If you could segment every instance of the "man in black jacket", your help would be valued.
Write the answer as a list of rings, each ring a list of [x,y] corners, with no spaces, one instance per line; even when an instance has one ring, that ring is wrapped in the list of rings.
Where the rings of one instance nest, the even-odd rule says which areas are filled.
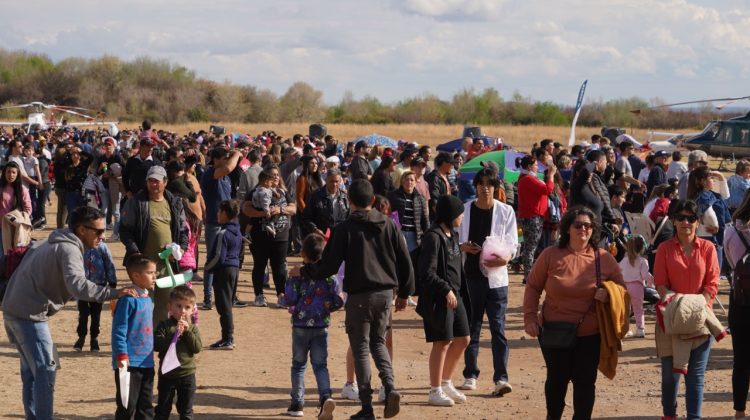
[[[386,394],[384,418],[394,417],[399,412],[400,394],[395,390],[392,366],[385,344],[385,337],[393,295],[393,289],[398,288],[395,307],[397,311],[405,309],[408,296],[414,292],[414,273],[405,241],[395,224],[387,217],[372,208],[374,197],[372,186],[367,180],[355,179],[349,189],[348,195],[352,212],[347,220],[335,227],[320,261],[303,266],[300,273],[307,278],[316,279],[327,277],[337,273],[342,262],[346,262],[343,290],[349,294],[346,306],[346,329],[354,357],[355,368],[362,408],[352,419],[375,419],[372,404],[371,372],[368,358],[370,350],[385,386]]]
[[[350,170],[352,179],[370,179],[373,173],[373,170],[368,161],[367,158],[369,151],[369,146],[363,139],[356,144],[354,149],[355,155],[349,168]]]
[[[188,243],[188,233],[185,213],[181,199],[166,190],[167,176],[165,169],[160,166],[152,166],[147,173],[146,188],[127,200],[122,212],[120,223],[120,238],[126,249],[126,258],[135,253],[143,254],[157,263],[157,277],[166,276],[166,266],[158,256],[168,243],[177,243],[183,251],[187,249]],[[167,318],[168,301],[170,289],[161,289],[157,288],[154,292],[154,325]]]
[[[450,194],[450,186],[447,177],[453,168],[453,160],[450,154],[446,152],[440,152],[435,160],[435,169],[425,176],[424,178],[428,185],[430,194],[430,197],[424,197],[428,199],[429,209],[429,213],[431,220],[434,220],[435,213],[435,206],[440,196]]]
[[[342,181],[340,169],[334,168],[327,171],[326,176],[326,184],[309,197],[309,201],[301,217],[301,226],[305,234],[313,233],[314,232],[324,236],[327,229],[332,228],[348,218],[350,211],[348,198],[345,192],[341,189]]]
[[[151,154],[156,143],[150,138],[142,138],[140,141],[139,153],[133,156],[128,159],[122,172],[122,182],[128,199],[138,192],[144,189],[146,185],[146,177],[149,170],[152,166],[161,166],[162,162]]]

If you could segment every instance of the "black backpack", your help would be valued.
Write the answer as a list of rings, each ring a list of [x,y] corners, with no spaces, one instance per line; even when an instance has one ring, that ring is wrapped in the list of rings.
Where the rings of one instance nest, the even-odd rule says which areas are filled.
[[[741,231],[737,231],[738,236],[745,246],[745,254],[736,262],[732,275],[732,303],[741,306],[750,306],[750,244]]]

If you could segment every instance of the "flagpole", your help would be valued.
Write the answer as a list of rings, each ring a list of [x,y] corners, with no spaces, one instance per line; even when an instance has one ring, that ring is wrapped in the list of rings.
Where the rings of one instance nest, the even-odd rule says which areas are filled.
[[[579,91],[578,100],[577,98],[576,108],[574,116],[572,123],[568,146],[573,146],[575,143],[575,129],[580,112],[583,104],[586,86],[587,86],[587,80],[584,80]]]

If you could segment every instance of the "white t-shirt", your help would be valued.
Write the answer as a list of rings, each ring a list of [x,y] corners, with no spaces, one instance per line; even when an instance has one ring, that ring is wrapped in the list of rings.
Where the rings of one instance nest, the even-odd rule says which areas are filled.
[[[28,157],[23,157],[23,161],[27,175],[32,178],[36,178],[37,174],[36,169],[39,163],[37,158],[33,156]]]
[[[26,173],[25,165],[21,156],[9,156],[8,161],[9,162],[14,162],[19,166],[20,174],[24,176],[28,176],[27,171]]]
[[[650,170],[649,168],[644,168],[646,167],[642,168],[640,172],[639,171],[638,181],[642,182],[644,184],[648,183],[647,182]]]
[[[667,180],[674,178],[679,180],[683,174],[688,172],[687,165],[682,162],[676,162],[674,161],[669,164],[666,174]]]

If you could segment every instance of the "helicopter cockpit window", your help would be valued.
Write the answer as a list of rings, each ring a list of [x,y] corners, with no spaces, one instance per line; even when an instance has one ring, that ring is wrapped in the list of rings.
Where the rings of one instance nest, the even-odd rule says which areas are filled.
[[[709,133],[710,133],[711,137],[715,137],[718,133],[719,131],[720,125],[715,123],[713,123],[708,126],[706,131]]]

